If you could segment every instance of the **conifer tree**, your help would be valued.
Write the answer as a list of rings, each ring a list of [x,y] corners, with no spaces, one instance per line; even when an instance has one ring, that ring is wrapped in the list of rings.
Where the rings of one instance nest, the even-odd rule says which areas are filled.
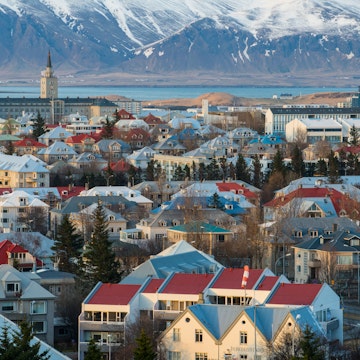
[[[149,181],[154,181],[155,179],[155,164],[154,160],[150,160],[146,169],[146,180]]]
[[[45,133],[45,121],[40,114],[40,113],[38,110],[37,117],[33,122],[32,129],[33,127],[33,133],[32,131],[33,136],[37,141],[39,137]]]
[[[291,154],[292,164],[291,162],[293,172],[295,173],[298,178],[302,177],[304,175],[305,169],[304,161],[303,161],[301,149],[296,145],[292,151]]]
[[[236,178],[237,180],[241,180],[247,183],[250,183],[250,173],[245,160],[241,153],[240,155],[239,153],[238,158],[235,166],[236,172]]]
[[[258,155],[255,155],[253,165],[253,172],[252,181],[252,185],[258,188],[261,188],[262,184],[262,180],[261,165]]]
[[[113,137],[115,122],[114,120],[110,120],[108,116],[106,116],[105,123],[102,128],[101,137],[103,139],[112,139]]]
[[[1,335],[0,342],[0,358],[3,360],[47,360],[51,357],[47,355],[48,351],[40,352],[40,342],[30,343],[34,337],[31,326],[29,323],[23,321],[19,325],[19,330],[14,331],[10,334],[8,328],[4,328]]]
[[[328,179],[329,183],[334,184],[341,182],[340,174],[339,173],[339,169],[340,165],[339,161],[335,155],[333,151],[331,151],[328,158]]]
[[[324,350],[320,338],[311,330],[309,326],[306,326],[304,330],[300,339],[299,345],[301,357],[298,359],[311,360],[321,360],[326,358]]]
[[[91,339],[88,345],[88,347],[84,357],[84,360],[102,360],[102,354],[100,349],[95,342],[95,340],[93,339]]]
[[[150,338],[147,335],[143,329],[142,328],[140,335],[136,340],[137,345],[134,351],[134,360],[153,360],[156,358],[156,354],[153,349]]]
[[[93,219],[93,232],[91,238],[84,251],[84,259],[85,271],[84,276],[92,287],[99,281],[106,283],[107,282],[116,282],[120,281],[119,263],[116,259],[108,233],[108,223],[106,219],[106,215],[100,199],[99,198],[97,206],[92,217]]]
[[[220,170],[219,166],[215,158],[212,158],[211,162],[210,163],[206,168],[207,178],[205,179],[210,180],[219,180],[221,179]]]
[[[358,146],[360,142],[360,133],[358,129],[353,125],[350,130],[349,134],[350,140],[348,143],[352,146]]]
[[[76,233],[76,229],[69,219],[69,215],[65,215],[62,220],[60,226],[58,227],[54,245],[52,249],[55,253],[55,257],[59,262],[58,266],[60,271],[64,271],[72,273],[77,273],[77,266],[80,255],[81,250],[83,246],[83,242],[80,236]]]

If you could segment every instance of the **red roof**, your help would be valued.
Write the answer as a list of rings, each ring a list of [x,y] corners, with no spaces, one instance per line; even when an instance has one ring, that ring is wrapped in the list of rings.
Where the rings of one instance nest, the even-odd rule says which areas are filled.
[[[14,147],[27,147],[27,146],[43,148],[47,147],[46,145],[35,140],[31,138],[25,138],[16,142],[13,143]]]
[[[147,124],[152,125],[157,124],[161,124],[163,123],[161,119],[157,117],[150,113],[148,114],[150,115],[148,115],[144,118],[143,119]]]
[[[118,111],[117,110],[116,115],[119,120],[124,119],[135,119],[135,117],[130,113],[123,109],[122,109]]]
[[[257,290],[261,290],[270,291],[274,286],[278,280],[280,278],[277,276],[265,276],[257,287]]]
[[[68,138],[67,138],[65,142],[67,143],[78,144],[82,143],[86,138],[89,138],[94,139],[94,137],[89,135],[90,134],[78,134],[80,135],[75,135]]]
[[[118,172],[127,172],[130,168],[130,164],[123,159],[120,159],[119,161],[111,163],[110,166],[110,167],[112,171],[117,173]],[[103,170],[108,170],[108,167],[107,167]]]
[[[97,304],[118,305],[127,305],[139,289],[140,285],[117,284],[105,283],[100,286],[100,287],[87,303],[90,304]]]
[[[57,187],[58,190],[62,200],[65,200],[75,196],[77,196],[79,195],[81,191],[85,190],[85,187],[83,186],[73,186],[71,187],[67,186],[63,186],[61,187]]]
[[[16,244],[15,244],[8,240],[4,240],[0,242],[0,264],[8,264],[8,253],[28,253],[28,250],[27,250],[20,245]],[[36,263],[39,267],[43,265],[42,261],[36,258]],[[28,267],[32,267],[33,263],[23,264],[25,263],[21,264],[20,265],[20,266],[25,267],[30,266]]]
[[[8,194],[13,192],[12,189],[13,188],[0,188],[0,195]]]
[[[164,281],[164,279],[152,279],[143,291],[143,293],[156,293]]]
[[[231,289],[241,289],[242,280],[243,276],[244,270],[243,268],[225,268],[222,272],[218,278],[212,286],[212,288]],[[263,269],[249,269],[249,275],[246,287],[246,289],[252,289],[255,284],[263,272]]]
[[[268,302],[268,304],[296,305],[311,305],[321,289],[323,285],[321,284],[290,284],[282,283],[275,291],[271,298]]]
[[[213,274],[188,274],[176,273],[170,280],[169,282],[161,292],[161,293],[174,294],[197,294],[201,293],[213,278]]]
[[[250,190],[244,186],[240,184],[232,182],[218,182],[216,184],[220,192],[234,192],[237,194],[241,194],[245,196],[247,198],[258,198],[258,195]]]
[[[299,188],[295,190],[284,196],[279,196],[268,202],[263,206],[272,207],[280,207],[286,204],[295,198],[310,198],[315,197],[322,198],[329,197],[333,203],[337,200],[345,196],[338,191],[332,188],[322,188],[314,187],[312,188]]]

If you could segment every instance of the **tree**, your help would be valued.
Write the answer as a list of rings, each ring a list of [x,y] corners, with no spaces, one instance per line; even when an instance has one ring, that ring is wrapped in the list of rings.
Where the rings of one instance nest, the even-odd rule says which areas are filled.
[[[292,165],[292,169],[295,174],[296,174],[297,178],[299,178],[303,176],[305,171],[305,168],[304,161],[303,161],[301,149],[296,145],[293,149],[291,153]]]
[[[147,182],[148,181],[154,181],[155,179],[155,162],[154,160],[150,160],[146,169],[146,174],[145,174]]]
[[[14,330],[10,336],[9,328],[3,328],[0,341],[0,358],[3,360],[47,360],[51,358],[47,354],[48,350],[41,352],[40,351],[41,342],[37,342],[33,343],[32,340],[34,336],[32,332],[32,328],[30,324],[24,321],[19,324],[19,330]]]
[[[93,223],[93,232],[90,240],[85,249],[83,254],[85,266],[85,272],[84,276],[88,281],[89,285],[93,286],[98,282],[118,282],[120,279],[119,266],[119,262],[116,260],[114,251],[112,249],[112,244],[109,239],[108,230],[107,231],[108,224],[103,206],[102,205],[101,200],[98,200],[97,208],[96,208],[92,217]]]
[[[252,181],[252,185],[258,188],[261,188],[262,184],[262,180],[261,165],[258,155],[255,155],[253,165],[253,172]]]
[[[352,146],[358,146],[360,142],[360,134],[359,130],[354,126],[356,125],[352,125],[352,126],[349,133],[349,138],[348,143]]]
[[[59,270],[68,272],[73,273],[77,273],[77,265],[82,247],[83,247],[83,241],[80,236],[76,233],[76,229],[69,219],[69,215],[65,215],[62,220],[60,225],[57,230],[55,241],[52,249],[55,253],[55,257],[58,261]]]
[[[210,163],[206,168],[207,176],[207,180],[219,180],[221,179],[220,170],[219,166],[215,158],[212,158],[211,162]]]
[[[285,173],[285,169],[286,170],[283,159],[283,156],[280,150],[277,150],[277,151],[274,157],[271,168],[271,175],[275,173],[281,173],[284,177]]]
[[[175,181],[183,181],[185,177],[185,173],[181,166],[179,165],[178,165],[175,170],[174,172],[173,179]]]
[[[339,174],[339,169],[340,165],[339,161],[335,155],[333,151],[331,151],[328,158],[328,179],[329,183],[334,184],[342,182]]]
[[[33,126],[32,124],[33,130],[33,132],[32,132],[34,139],[35,137],[37,141],[39,137],[45,133],[45,119],[41,116],[39,111],[38,111],[36,119],[33,122]]]
[[[244,158],[240,153],[238,156],[238,158],[235,166],[236,178],[237,180],[241,180],[245,182],[250,183],[250,173],[248,167]]]
[[[87,350],[84,357],[84,360],[102,360],[102,354],[100,349],[93,338],[89,342]]]
[[[140,335],[136,340],[137,345],[134,351],[134,360],[152,360],[156,358],[156,354],[153,349],[151,342],[151,341],[144,330],[145,329],[142,329]]]
[[[320,159],[316,164],[315,173],[317,176],[327,176],[328,172],[327,165],[326,161],[324,159]]]
[[[316,335],[309,326],[306,326],[302,333],[299,344],[300,351],[301,357],[295,357],[296,359],[311,360],[320,360],[325,359],[325,352],[323,348],[321,338]]]
[[[221,201],[220,197],[216,191],[210,199],[209,198],[209,203],[210,207],[211,207],[219,209],[223,209],[223,205]]]
[[[109,118],[110,117],[106,116],[105,123],[102,128],[101,137],[103,139],[112,139],[113,137],[115,122],[114,120],[109,120]]]

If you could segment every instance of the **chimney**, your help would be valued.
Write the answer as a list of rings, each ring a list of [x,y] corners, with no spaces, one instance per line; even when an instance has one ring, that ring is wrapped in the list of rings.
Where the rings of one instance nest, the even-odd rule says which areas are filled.
[[[338,229],[338,224],[337,223],[333,223],[333,230],[332,228],[333,232],[336,232]]]

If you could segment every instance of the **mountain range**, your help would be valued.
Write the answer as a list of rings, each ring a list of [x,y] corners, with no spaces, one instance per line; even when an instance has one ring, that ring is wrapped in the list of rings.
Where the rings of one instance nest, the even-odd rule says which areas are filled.
[[[51,51],[55,72],[61,82],[98,84],[175,85],[284,85],[349,86],[358,85],[360,74],[360,3],[354,0],[270,0],[100,0],[0,0],[0,81],[37,81],[40,73],[46,66],[47,51]]]

